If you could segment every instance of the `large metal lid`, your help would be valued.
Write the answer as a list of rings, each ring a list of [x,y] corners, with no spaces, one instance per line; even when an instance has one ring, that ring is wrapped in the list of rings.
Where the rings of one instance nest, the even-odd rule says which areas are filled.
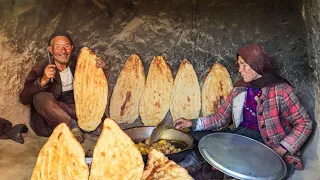
[[[210,164],[222,172],[236,178],[243,179],[253,180],[258,179],[264,180],[268,179],[282,179],[286,175],[287,171],[286,165],[280,156],[268,147],[265,145],[257,141],[247,137],[235,134],[229,133],[212,133],[202,138],[199,143],[199,150],[204,159]]]

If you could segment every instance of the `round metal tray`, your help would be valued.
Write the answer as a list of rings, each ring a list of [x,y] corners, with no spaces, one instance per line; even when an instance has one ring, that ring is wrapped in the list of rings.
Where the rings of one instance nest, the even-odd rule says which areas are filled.
[[[255,180],[257,179],[262,180],[281,179],[286,176],[287,170],[286,165],[280,156],[271,149],[265,145],[257,141],[247,137],[235,134],[229,133],[212,133],[202,138],[199,143],[199,150],[204,159],[210,164],[222,172],[236,178],[241,179]]]

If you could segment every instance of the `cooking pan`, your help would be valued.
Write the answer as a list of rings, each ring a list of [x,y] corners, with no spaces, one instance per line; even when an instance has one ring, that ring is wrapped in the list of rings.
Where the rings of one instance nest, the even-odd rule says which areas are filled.
[[[165,154],[169,159],[174,161],[177,163],[181,161],[186,155],[194,146],[193,142],[194,142],[193,138],[189,134],[173,129],[168,129],[161,135],[160,139],[171,140],[177,141],[186,144],[186,147],[181,151],[177,153],[167,154]],[[148,138],[150,138],[152,132],[154,128],[153,126],[144,126],[142,127],[134,127],[126,129],[123,131],[136,143],[142,141]],[[147,159],[147,155],[142,155],[143,157],[144,162],[146,163]]]

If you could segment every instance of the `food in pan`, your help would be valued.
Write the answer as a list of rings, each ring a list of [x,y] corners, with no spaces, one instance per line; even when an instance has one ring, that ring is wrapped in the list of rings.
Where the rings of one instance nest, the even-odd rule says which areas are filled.
[[[197,76],[193,67],[191,63],[187,60],[183,60],[180,65],[179,69],[174,82],[174,86],[172,96],[172,100],[170,108],[171,116],[172,114],[173,122],[179,118],[193,119],[199,117],[201,106],[201,99],[200,88]]]
[[[112,94],[110,102],[110,117],[119,123],[132,123],[138,118],[139,114],[139,103],[141,99],[142,95],[144,91],[146,78],[145,76],[144,69],[142,62],[138,54],[134,53],[128,59],[119,75]]]
[[[142,123],[146,126],[156,126],[159,122],[163,120],[169,109],[170,102],[170,98],[173,86],[173,78],[171,70],[169,66],[166,62],[162,56],[155,56],[150,66],[146,82],[146,87],[139,105],[139,110],[141,118]]]
[[[142,180],[154,180],[158,179],[167,180],[192,180],[193,178],[188,174],[187,170],[177,164],[173,161],[169,160],[164,154],[154,149],[149,153],[147,164],[143,173]]]
[[[202,87],[202,110],[203,116],[206,116],[215,113],[219,108],[222,103],[227,97],[229,93],[232,89],[233,87],[231,79],[229,74],[227,70],[223,65],[219,63],[215,63],[210,70],[208,74],[205,78]]]
[[[102,118],[104,114],[107,103],[108,91],[108,83],[105,75],[102,69],[96,67],[96,61],[97,57],[89,48],[85,47],[81,49],[80,54],[78,58],[74,78],[74,94],[76,113],[78,119],[78,123],[80,128],[85,131],[92,131],[96,129],[100,123]]]
[[[151,144],[150,139],[151,138],[147,138],[146,140],[138,142],[136,145],[141,153],[141,154],[145,155],[149,154],[152,149],[156,149],[156,150],[160,151],[165,154],[170,154],[177,153],[185,149],[187,146],[185,143],[177,141],[172,140],[168,140],[162,139],[158,141]]]
[[[87,180],[89,176],[89,171],[88,166],[85,159],[85,155],[84,151],[82,147],[76,139],[73,134],[65,123],[62,123],[55,128],[53,132],[44,145],[41,150],[38,156],[37,162],[32,174],[31,180],[56,179],[60,179],[69,180],[74,179],[83,180]]]
[[[97,142],[94,149],[90,175],[89,179],[94,180],[98,179],[101,180],[105,179],[114,180],[140,180],[142,176],[144,167],[144,163],[141,154],[136,146],[129,136],[122,130],[114,120],[108,118],[104,120],[103,130]]]

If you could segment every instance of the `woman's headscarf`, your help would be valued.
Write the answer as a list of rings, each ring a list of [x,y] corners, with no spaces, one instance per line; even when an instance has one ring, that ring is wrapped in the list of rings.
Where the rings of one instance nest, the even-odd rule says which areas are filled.
[[[247,83],[242,79],[236,82],[234,86],[237,87],[242,87],[251,86],[255,88],[259,88],[271,86],[279,84],[286,83],[290,84],[288,81],[276,74],[272,64],[272,59],[271,57],[265,50],[262,46],[254,44],[249,44],[240,49],[237,54],[237,60],[240,55],[248,65],[255,71],[259,74],[263,76],[262,77]]]

